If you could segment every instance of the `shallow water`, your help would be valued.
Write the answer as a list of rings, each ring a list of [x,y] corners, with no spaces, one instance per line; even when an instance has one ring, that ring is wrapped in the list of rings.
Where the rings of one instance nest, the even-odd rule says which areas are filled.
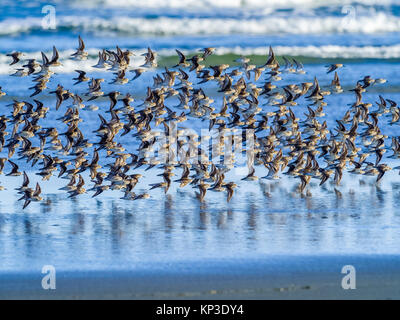
[[[214,46],[218,48],[216,54],[221,55],[232,53],[249,55],[253,54],[262,55],[266,54],[268,45],[274,46],[278,55],[336,58],[400,58],[399,34],[400,30],[400,4],[399,0],[375,1],[341,0],[317,1],[304,0],[280,1],[262,1],[258,0],[234,1],[169,1],[155,0],[151,1],[129,0],[107,1],[103,0],[85,1],[67,1],[63,0],[41,1],[8,1],[2,1],[0,9],[0,73],[8,73],[7,58],[3,54],[16,50],[40,55],[40,51],[50,52],[54,44],[60,50],[60,54],[71,54],[77,43],[77,36],[81,35],[86,43],[86,47],[95,60],[100,48],[114,48],[117,43],[121,47],[140,52],[150,46],[162,56],[174,56],[176,48],[191,53],[202,47]],[[55,29],[44,27],[42,23],[49,12],[45,6],[50,6],[55,10]],[[73,71],[75,67],[71,66],[67,70]]]
[[[121,200],[122,192],[108,190],[93,200],[89,192],[71,200],[64,191],[57,190],[68,182],[54,177],[48,182],[41,182],[44,200],[39,203],[31,203],[24,211],[14,188],[22,184],[22,177],[1,177],[1,185],[7,187],[0,194],[0,271],[25,271],[40,270],[43,265],[52,264],[59,270],[129,270],[145,264],[155,266],[161,262],[172,270],[181,261],[222,261],[238,259],[255,261],[277,255],[305,255],[400,254],[400,178],[397,170],[386,174],[380,184],[376,186],[374,177],[346,175],[337,190],[329,181],[323,188],[318,186],[319,180],[312,181],[307,197],[294,191],[299,183],[298,179],[282,176],[279,181],[242,182],[228,205],[225,193],[208,191],[204,203],[199,203],[191,186],[177,190],[175,182],[167,195],[157,190],[151,190],[151,199],[134,201]],[[77,4],[69,5],[56,2],[59,30],[43,31],[40,27],[42,1],[33,2],[32,8],[7,0],[0,16],[0,84],[8,94],[0,100],[1,114],[8,114],[12,107],[6,107],[13,99],[33,101],[27,98],[31,79],[9,77],[9,58],[3,54],[15,49],[36,55],[42,50],[49,51],[54,43],[64,58],[71,53],[79,33],[83,36],[91,53],[95,55],[97,48],[110,48],[118,44],[123,48],[142,49],[148,45],[167,56],[173,54],[176,47],[192,52],[203,46],[218,45],[222,54],[234,52],[239,53],[264,54],[268,44],[278,47],[277,53],[313,57],[338,57],[334,61],[339,62],[342,56],[356,59],[339,72],[342,85],[346,90],[343,94],[326,96],[325,119],[330,127],[343,116],[354,99],[354,93],[347,91],[365,75],[388,79],[388,84],[371,86],[363,96],[364,103],[378,101],[378,94],[396,101],[400,101],[400,65],[384,58],[400,58],[398,37],[400,30],[399,5],[398,1],[388,1],[384,7],[377,2],[370,9],[358,1],[338,3],[332,1],[333,6],[308,1],[292,2],[289,8],[272,7],[271,11],[259,12],[252,0],[249,5],[206,9],[202,8],[199,12],[178,5],[157,9],[132,5],[130,1],[103,1],[105,8],[94,20],[90,9],[76,11]],[[52,79],[46,92],[37,97],[52,109],[44,121],[46,127],[55,126],[61,133],[67,128],[55,120],[66,111],[66,102],[56,113],[54,97],[47,94],[60,83],[79,95],[87,91],[87,83],[72,87],[72,73],[76,66],[67,62]],[[388,19],[389,23],[377,23],[370,29],[362,29],[364,19],[358,20],[350,30],[338,30],[336,25],[343,17],[341,10],[344,4],[353,5],[364,18]],[[279,85],[312,81],[316,75],[325,89],[334,76],[326,74],[324,64],[305,64],[306,76],[286,75]],[[94,100],[100,111],[80,110],[82,120],[80,127],[85,136],[90,137],[99,124],[97,112],[107,117],[108,99]],[[110,91],[131,92],[135,98],[134,107],[141,103],[154,72],[146,72],[140,79],[125,86],[103,85]],[[149,183],[160,182],[161,168],[145,171],[141,168],[134,172],[146,174],[135,189],[139,193],[148,189]],[[266,27],[275,14],[282,20],[275,20],[275,31],[253,28],[251,23],[246,32],[238,32],[236,25],[243,19],[252,19]],[[400,135],[399,126],[389,126],[390,116],[386,116],[380,123],[383,134]],[[247,173],[247,169],[239,168],[227,174],[226,181],[240,181]],[[221,32],[197,28],[197,19],[214,22]],[[120,140],[129,151],[135,152],[138,143],[129,134]],[[221,108],[221,96],[207,83],[204,91],[215,99],[214,107]],[[32,168],[17,160],[21,170],[26,170],[33,184],[39,180]],[[117,17],[123,13],[132,17],[128,25],[139,27],[126,30]],[[304,120],[305,104],[302,99],[301,106],[292,107],[296,115]],[[190,120],[183,124],[197,130],[209,124]],[[314,18],[316,13],[322,16],[311,35],[307,27]],[[186,24],[187,29],[167,32],[172,20],[179,26]],[[94,72],[89,75],[111,81],[111,73]],[[389,149],[382,161],[394,167],[399,165],[399,160],[388,160]],[[308,12],[295,11],[298,4],[307,4]],[[267,170],[257,166],[256,175],[266,176]],[[299,30],[287,29],[297,23],[300,15],[302,19]],[[170,98],[167,105],[177,105],[177,98]],[[379,60],[365,61],[361,57],[371,57]],[[102,159],[103,164],[111,163],[113,159]],[[87,189],[92,185],[85,175]],[[6,164],[5,173],[9,172],[10,166]],[[289,21],[286,26],[278,21]],[[385,147],[390,148],[390,138]],[[174,178],[179,178],[180,168]]]
[[[43,189],[45,196],[42,202],[32,204],[24,211],[11,192],[14,183],[7,184],[9,191],[3,191],[0,209],[0,255],[2,259],[1,270],[37,270],[46,264],[51,264],[60,270],[97,270],[118,269],[125,270],[143,263],[152,264],[184,261],[258,258],[279,255],[399,254],[400,226],[400,186],[397,176],[385,176],[385,181],[377,188],[373,178],[360,178],[344,181],[337,194],[331,185],[321,188],[312,182],[310,190],[313,196],[301,196],[296,192],[294,180],[265,183],[243,182],[230,204],[226,204],[225,195],[209,191],[205,203],[201,204],[194,198],[193,190],[178,191],[172,190],[166,195],[161,192],[153,192],[151,199],[132,202],[118,199],[114,192],[108,192],[92,200],[88,194],[72,200],[68,199],[65,193],[56,191],[57,183],[46,184]]]
[[[309,190],[310,196],[301,196],[295,189],[299,183],[298,179],[282,176],[278,181],[240,182],[230,203],[226,203],[226,193],[208,191],[204,203],[200,203],[195,197],[195,191],[190,186],[177,190],[175,182],[167,195],[157,190],[151,190],[151,199],[134,201],[121,200],[122,192],[108,190],[93,200],[89,193],[70,200],[66,193],[58,189],[66,184],[68,180],[53,178],[48,182],[41,182],[44,198],[41,203],[31,203],[24,211],[14,189],[22,183],[22,177],[3,177],[0,183],[8,189],[0,192],[0,242],[1,270],[37,270],[46,264],[51,264],[62,270],[102,270],[115,269],[128,270],[143,263],[155,265],[160,261],[173,264],[182,261],[241,259],[251,258],[256,259],[276,255],[399,254],[400,228],[400,186],[397,170],[386,174],[379,185],[375,185],[375,178],[348,174],[337,189],[329,182],[323,187],[318,186],[319,180],[312,180]],[[357,64],[347,65],[343,72],[343,86],[349,86],[367,72],[376,77],[388,78],[390,83],[373,87],[364,96],[364,102],[374,102],[383,88],[387,98],[398,99],[396,75],[400,66],[396,64]],[[354,97],[352,92],[327,97],[326,118],[329,125],[334,125],[334,120],[341,117]],[[99,100],[100,111],[81,111],[83,133],[88,136],[98,125],[97,113],[105,114],[108,104],[107,99]],[[11,101],[11,96],[20,100],[25,97],[24,82],[2,77],[11,93],[2,100],[2,106]],[[141,168],[134,171],[145,175],[136,188],[137,193],[148,190],[148,184],[160,181],[161,177],[155,176],[163,169],[153,169],[146,172]],[[323,65],[305,65],[310,81],[316,73],[323,86],[327,85],[331,76],[325,74]],[[138,99],[133,105],[141,104],[145,80],[152,78],[150,72],[133,88],[129,85],[118,88],[121,92],[131,90]],[[52,110],[44,121],[48,126],[55,125],[61,132],[66,129],[54,120],[65,112],[65,106],[58,111]],[[237,168],[228,173],[225,181],[238,181],[247,174],[247,168]],[[398,126],[389,126],[382,120],[381,128],[385,134],[398,135]],[[72,75],[62,73],[50,85],[55,85],[59,81],[67,86]],[[33,185],[38,178],[30,168],[18,161],[20,168],[27,171]],[[128,134],[126,139],[121,140],[128,149],[134,151],[137,145]],[[208,124],[189,119],[185,125],[198,129]],[[51,107],[55,103],[52,97],[43,94],[40,98]],[[304,105],[292,109],[303,120]],[[265,168],[257,167],[256,175],[263,176],[267,173]],[[396,166],[399,160],[390,160],[385,157],[383,162]],[[84,91],[85,85],[79,85],[76,89]],[[221,102],[219,96],[215,96],[217,106]],[[287,81],[294,80],[297,76],[289,76]],[[102,159],[102,163],[109,163],[113,160]],[[92,184],[85,175],[88,187]],[[181,168],[174,172],[179,177]],[[5,172],[10,171],[7,163]],[[211,87],[205,92],[212,92]]]

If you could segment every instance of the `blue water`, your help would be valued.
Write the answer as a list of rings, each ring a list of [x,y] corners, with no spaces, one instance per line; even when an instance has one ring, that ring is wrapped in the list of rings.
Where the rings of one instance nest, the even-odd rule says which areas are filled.
[[[132,0],[110,1],[2,1],[0,16],[0,53],[10,52],[16,48],[22,51],[31,51],[50,50],[53,43],[61,50],[70,49],[79,34],[85,39],[88,48],[112,48],[117,43],[126,48],[138,49],[150,46],[156,50],[168,49],[170,54],[175,54],[174,48],[193,50],[206,45],[228,48],[228,52],[235,49],[255,49],[269,45],[288,47],[330,46],[359,47],[351,54],[355,57],[362,55],[363,48],[369,46],[377,47],[390,46],[389,52],[395,57],[400,57],[399,51],[395,46],[399,44],[400,24],[400,2],[396,0],[388,1],[368,1],[368,5],[361,1],[322,1],[294,0],[283,4],[279,1],[268,2],[248,1],[239,2],[225,1],[214,3],[207,0],[171,3],[159,0],[147,1]],[[41,21],[47,15],[41,11],[47,5],[53,6],[57,29],[43,29]],[[328,56],[340,54],[340,49],[328,48]],[[297,49],[294,53],[307,55],[307,51]],[[381,57],[380,52],[373,52],[372,56]]]
[[[209,191],[202,205],[198,202],[191,187],[179,190],[174,185],[166,196],[160,191],[152,191],[150,199],[131,202],[120,199],[122,192],[108,191],[93,200],[89,192],[72,200],[59,189],[68,181],[54,178],[49,182],[41,182],[44,200],[30,205],[24,211],[14,189],[22,183],[22,177],[1,177],[1,184],[8,189],[0,192],[0,271],[40,270],[42,265],[51,264],[62,270],[91,270],[128,269],[143,262],[157,265],[158,260],[171,265],[180,261],[209,259],[262,258],[277,254],[282,255],[400,254],[400,220],[398,170],[386,174],[381,184],[376,186],[374,177],[345,176],[337,194],[329,182],[322,189],[315,180],[308,189],[313,196],[300,196],[295,190],[299,180],[286,178],[279,181],[242,182],[230,203],[226,203],[226,194]],[[326,96],[325,119],[329,126],[335,125],[335,120],[341,118],[354,100],[354,93],[347,91],[365,75],[388,79],[388,83],[371,87],[363,96],[363,101],[374,103],[380,95],[400,102],[400,64],[386,58],[379,49],[385,47],[389,58],[400,58],[400,2],[392,1],[368,6],[358,2],[330,2],[313,4],[307,1],[297,1],[297,5],[257,5],[256,1],[240,6],[214,6],[206,1],[197,1],[196,5],[181,5],[164,7],[157,1],[150,2],[150,7],[136,1],[98,1],[103,7],[84,2],[71,1],[2,1],[0,14],[0,85],[8,94],[0,100],[0,106],[6,115],[11,109],[6,106],[14,100],[28,100],[30,79],[9,77],[7,51],[20,50],[28,55],[50,50],[55,44],[62,54],[76,47],[78,33],[84,38],[87,49],[112,48],[116,46],[137,50],[150,46],[164,55],[174,55],[175,48],[193,51],[206,46],[215,46],[222,54],[243,51],[256,54],[261,47],[266,54],[268,45],[276,46],[278,52],[316,57],[334,57],[339,62],[344,53],[356,59],[340,71],[341,83],[346,90],[343,94]],[[52,109],[42,123],[43,127],[55,126],[62,133],[67,127],[56,120],[66,111],[64,104],[56,113],[54,95],[48,95],[59,83],[79,94],[88,91],[85,83],[72,87],[73,66],[66,66],[53,76],[48,89],[37,97]],[[129,92],[136,98],[135,107],[141,103],[147,87],[158,70],[149,71],[141,76],[140,81],[121,86],[106,84],[114,77],[110,74],[90,69],[90,76],[105,78],[104,91],[118,90],[123,94]],[[305,64],[306,76],[286,75],[279,85],[311,81],[317,76],[322,87],[327,88],[332,78],[321,64]],[[99,111],[80,110],[81,130],[87,138],[99,126],[98,113],[107,118],[108,100],[100,99],[94,103],[99,106]],[[49,4],[55,6],[57,26],[56,30],[42,30],[42,7]],[[138,193],[146,191],[151,183],[160,181],[161,168],[148,171],[136,170],[147,177],[137,186]],[[390,136],[400,136],[400,127],[387,125],[390,115],[382,121],[382,132]],[[342,11],[344,4],[356,9],[356,18],[347,26]],[[135,152],[138,142],[129,135],[119,139],[129,151]],[[204,88],[215,100],[215,108],[221,107],[221,97],[209,83]],[[32,184],[39,181],[34,169],[17,160],[21,170],[27,170]],[[260,27],[250,27],[241,31],[235,25],[249,20],[260,23]],[[197,130],[209,124],[190,119],[185,125]],[[301,105],[292,109],[303,120],[306,105],[303,99]],[[239,180],[248,172],[236,171],[228,179]],[[258,166],[256,174],[260,177],[268,172]],[[114,162],[102,155],[102,165]],[[314,21],[318,21],[311,32],[305,33]],[[172,97],[167,104],[176,105],[178,100]],[[367,51],[369,57],[377,60],[362,61]],[[87,190],[91,186],[90,179],[85,176]],[[211,28],[214,22],[219,27],[218,32]],[[174,30],[173,22],[183,28]],[[7,163],[4,172],[9,172],[10,167]],[[272,21],[271,30],[265,21]],[[396,159],[391,166],[400,165]],[[385,146],[390,148],[390,137]]]

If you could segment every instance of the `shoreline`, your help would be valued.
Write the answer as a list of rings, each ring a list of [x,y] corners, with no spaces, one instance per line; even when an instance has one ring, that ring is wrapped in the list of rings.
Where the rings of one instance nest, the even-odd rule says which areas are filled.
[[[132,270],[114,271],[110,270],[96,271],[56,271],[56,290],[45,290],[41,288],[41,281],[44,273],[0,271],[0,299],[171,299],[289,299],[400,299],[400,255],[324,255],[322,256],[277,256],[245,261],[231,259],[223,261],[211,260],[207,261],[161,262],[149,267],[137,267]],[[356,289],[343,290],[341,286],[342,278],[346,275],[341,273],[342,266],[351,264],[356,268]]]

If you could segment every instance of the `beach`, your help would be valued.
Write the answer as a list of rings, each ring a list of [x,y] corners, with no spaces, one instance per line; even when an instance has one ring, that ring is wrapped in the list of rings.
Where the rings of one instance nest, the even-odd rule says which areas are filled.
[[[266,258],[262,257],[245,259],[186,261],[177,262],[172,267],[170,263],[144,264],[125,271],[92,271],[88,272],[76,271],[57,272],[56,290],[45,290],[40,287],[41,273],[16,273],[2,274],[2,284],[0,295],[2,299],[152,299],[160,300],[199,299],[213,300],[224,299],[234,300],[257,299],[378,299],[386,300],[398,299],[400,295],[399,283],[399,256],[382,255],[328,256],[274,256]],[[356,267],[356,288],[344,290],[341,285],[342,279],[345,275],[341,273],[342,266],[350,264]]]
[[[33,1],[29,7],[23,2],[5,1],[0,16],[0,93],[1,114],[7,119],[0,157],[5,159],[0,188],[0,299],[234,299],[400,299],[400,208],[399,157],[395,142],[400,135],[397,116],[400,97],[400,1],[325,1],[291,0],[284,4],[271,0],[268,5],[256,0],[212,3],[208,1],[170,2],[104,1]],[[138,129],[138,124],[148,120],[156,138],[173,128],[168,123],[187,117],[174,128],[199,136],[210,127],[234,131],[262,123],[261,114],[269,125],[257,132],[261,149],[269,136],[278,136],[251,173],[244,154],[238,154],[235,166],[221,174],[226,163],[204,168],[190,167],[193,184],[179,185],[188,167],[163,163],[117,163],[141,154],[152,140]],[[43,55],[56,56],[61,65],[41,68],[52,71],[46,88],[33,97],[33,75],[11,76],[30,57],[45,65]],[[51,156],[32,165],[27,155],[27,139],[43,153]],[[56,289],[43,289],[44,266],[54,267]],[[127,54],[126,77],[130,79],[124,85],[114,80],[121,64],[121,49]],[[343,289],[344,266],[355,267],[354,289]],[[47,5],[55,10],[56,26],[43,27],[43,9]],[[97,152],[99,171],[106,172],[101,191],[91,175]],[[201,56],[203,67],[189,71],[194,60],[180,61],[177,50],[188,57]],[[307,147],[291,136],[291,123],[298,123],[304,143],[316,140]],[[85,60],[73,59],[80,37],[85,40]],[[287,163],[277,161],[278,177],[271,174],[280,147]],[[93,95],[92,79],[98,80],[104,93],[97,98]],[[261,94],[268,81],[277,86],[275,95]],[[214,68],[226,64],[220,71],[231,76],[233,85],[218,76]],[[102,54],[117,57],[112,67],[110,61],[99,67]],[[41,175],[54,162],[55,171],[48,182]],[[195,103],[209,109],[201,117],[193,113]],[[78,189],[67,189],[71,178],[84,182]],[[55,146],[49,133],[57,130],[62,143]],[[244,93],[231,96],[238,82],[244,82]],[[87,73],[88,79],[76,84],[77,70]],[[139,177],[131,189],[117,184],[133,180],[133,174]],[[288,174],[299,162],[304,166],[302,174]],[[230,199],[226,184],[217,185],[218,180],[235,186]],[[342,151],[329,146],[335,139],[344,145]],[[103,140],[112,136],[119,143],[109,147]],[[12,51],[21,51],[20,61],[13,64]],[[41,102],[46,110],[43,117],[35,118]],[[190,84],[181,72],[171,77],[171,70],[186,70]],[[129,94],[134,99],[122,108],[122,98]],[[391,168],[377,179],[382,170],[378,163],[384,163]],[[75,110],[76,127],[72,127],[69,110]],[[82,106],[71,101],[74,95],[82,97]],[[71,170],[66,174],[60,173],[60,162]],[[24,175],[29,177],[30,194],[26,192]],[[333,82],[335,73],[340,79],[339,92]],[[39,183],[41,198],[32,196]],[[323,183],[321,174],[328,171],[331,176]],[[189,92],[187,104],[182,103],[183,92]],[[211,114],[223,122],[212,124]],[[213,72],[199,77],[202,68]],[[261,78],[255,79],[256,68],[261,69]],[[13,138],[17,148],[10,158]],[[16,176],[10,159],[18,164]],[[327,128],[323,139],[319,125]],[[211,150],[212,143],[205,142],[204,149]],[[210,184],[201,196],[204,181]],[[229,104],[225,118],[223,112],[227,99]],[[169,181],[168,188],[156,185]],[[160,103],[163,110],[151,110]],[[67,151],[68,141],[76,145]],[[313,114],[320,107],[324,110],[317,115]]]

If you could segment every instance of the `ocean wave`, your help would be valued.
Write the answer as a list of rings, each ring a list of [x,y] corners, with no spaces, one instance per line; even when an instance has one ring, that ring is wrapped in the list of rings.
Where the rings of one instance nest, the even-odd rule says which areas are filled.
[[[284,1],[280,0],[220,0],[216,1],[212,0],[171,0],[167,1],[163,0],[74,0],[73,5],[77,7],[87,6],[88,7],[96,7],[100,6],[112,8],[113,7],[134,8],[180,8],[184,9],[197,8],[253,8],[295,8],[304,7],[312,8],[324,6],[365,5],[372,6],[373,5],[399,5],[400,1],[396,0],[288,0]]]
[[[400,43],[399,45],[385,46],[344,46],[336,45],[314,46],[274,46],[275,53],[279,56],[298,56],[316,58],[323,58],[364,59],[368,58],[373,59],[393,59],[400,58]],[[218,48],[218,54],[223,54],[232,53],[240,55],[261,55],[266,54],[267,51],[265,47],[255,48],[242,48],[239,47],[235,48]]]
[[[184,35],[206,35],[247,34],[271,35],[288,34],[317,34],[350,33],[370,34],[392,32],[400,32],[400,17],[380,11],[369,15],[352,18],[341,16],[290,16],[292,17],[270,15],[256,18],[194,18],[182,17],[178,18],[164,17],[159,17],[151,19],[140,17],[117,16],[108,18],[96,18],[88,16],[63,16],[57,17],[57,31],[69,31],[84,32],[96,34],[120,34],[132,36],[150,35],[161,36]],[[38,33],[47,31],[42,28],[42,19],[33,17],[24,19],[10,18],[0,22],[0,36],[6,36],[24,33]]]
[[[291,56],[308,58],[312,63],[312,59],[339,59],[400,59],[400,44],[389,46],[364,46],[360,47],[354,46],[341,46],[337,45],[315,46],[273,46],[274,51],[277,56]],[[70,57],[74,50],[64,50],[59,52],[62,66],[54,69],[58,73],[72,73],[77,69],[83,70],[89,72],[100,72],[104,70],[91,67],[96,64],[98,59],[99,48],[86,49],[89,53],[88,60],[82,61],[71,60]],[[227,62],[233,64],[231,55],[258,56],[268,56],[268,46],[248,48],[238,46],[236,47],[218,47],[215,53],[218,56],[226,56]],[[12,59],[4,54],[0,54],[0,74],[12,74],[16,69],[21,67],[21,63],[16,65],[8,66]],[[132,69],[136,68],[145,62],[141,54],[147,51],[145,48],[132,50],[135,55],[131,60],[130,67]],[[167,60],[171,61],[171,57],[178,59],[175,50],[167,49],[156,50],[158,60]],[[34,58],[41,62],[41,52],[24,53],[23,59]],[[198,49],[189,50],[181,49],[184,54],[194,54]],[[48,56],[51,56],[51,52],[47,52]]]

